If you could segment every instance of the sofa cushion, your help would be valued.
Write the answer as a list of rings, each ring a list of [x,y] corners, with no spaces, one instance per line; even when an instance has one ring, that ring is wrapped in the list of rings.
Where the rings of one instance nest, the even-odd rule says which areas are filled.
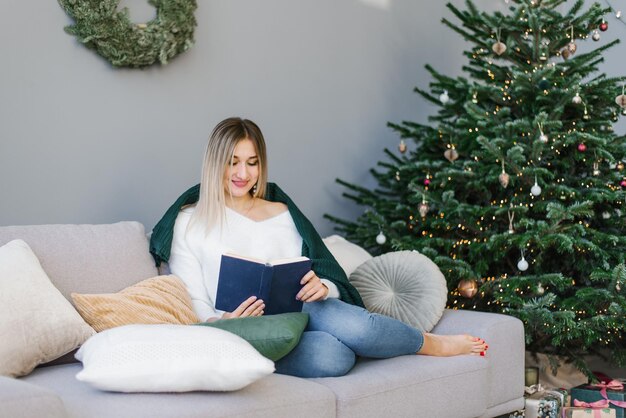
[[[310,380],[275,374],[266,377],[236,392],[144,393],[135,393],[129,394],[100,391],[74,377],[80,370],[80,364],[74,364],[38,369],[22,379],[29,383],[53,390],[63,401],[70,417],[126,418],[200,418],[204,417],[277,418],[328,418],[335,417],[335,396],[329,389]]]
[[[372,258],[372,257],[366,250],[338,235],[332,235],[323,239],[324,243],[348,276],[359,266],[366,261]]]
[[[368,260],[356,269],[349,277],[350,281],[360,293],[366,308],[370,311],[393,317],[422,331],[429,332],[441,318],[447,301],[447,285],[444,277],[437,265],[428,258],[416,251],[399,251],[384,254]]]
[[[156,276],[157,272],[154,261],[148,251],[148,244],[143,225],[137,222],[119,222],[119,223],[99,225],[54,225],[12,226],[0,227],[0,246],[14,239],[22,239],[27,242],[40,261],[42,266],[52,282],[69,301],[71,292],[84,293],[103,293],[116,292],[141,280]]]
[[[199,325],[219,328],[235,334],[241,337],[247,341],[264,356],[273,361],[277,361],[291,352],[299,342],[303,332],[307,325],[309,317],[307,313],[299,312],[293,312],[274,315],[255,317],[234,318],[221,320],[209,323],[200,323]]]
[[[128,287],[117,293],[95,294],[84,294],[72,293],[71,296],[78,311],[85,320],[98,332],[118,326],[134,324],[191,324],[199,321],[193,309],[191,299],[182,280],[174,275],[150,278]]]
[[[182,392],[202,390],[207,391],[228,391],[240,389],[261,378],[274,372],[274,364],[255,350],[248,342],[229,332],[214,328],[165,324],[167,325],[127,325],[106,330],[90,338],[77,352],[76,358],[83,363],[84,369],[75,376],[78,380],[87,382],[100,389],[111,391],[128,392]]]
[[[70,304],[53,285],[27,243],[21,240],[14,240],[0,247],[0,340],[0,375],[19,376],[30,373],[37,365],[57,358],[76,348],[95,332],[87,325]]]

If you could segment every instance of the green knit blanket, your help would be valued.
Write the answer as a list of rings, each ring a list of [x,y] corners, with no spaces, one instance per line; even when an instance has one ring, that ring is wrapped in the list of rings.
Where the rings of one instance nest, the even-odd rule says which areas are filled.
[[[330,252],[311,223],[284,192],[275,183],[268,183],[265,199],[271,201],[285,203],[303,240],[302,255],[312,259],[312,268],[318,276],[329,280],[335,284],[339,291],[341,300],[345,302],[363,307],[363,302],[357,290],[349,281],[344,271]],[[200,184],[188,189],[173,203],[153,229],[150,242],[150,251],[154,258],[157,266],[169,260],[173,236],[174,225],[179,211],[183,206],[196,203],[199,197]]]

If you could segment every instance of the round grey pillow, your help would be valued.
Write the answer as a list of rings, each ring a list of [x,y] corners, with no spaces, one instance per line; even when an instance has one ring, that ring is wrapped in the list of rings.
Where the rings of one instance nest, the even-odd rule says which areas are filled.
[[[447,283],[438,266],[428,258],[416,251],[398,251],[385,254],[372,258],[361,265],[350,275],[349,279],[359,292],[367,309],[372,312],[390,316],[424,332],[429,332],[434,327],[441,317],[445,308],[447,299]]]

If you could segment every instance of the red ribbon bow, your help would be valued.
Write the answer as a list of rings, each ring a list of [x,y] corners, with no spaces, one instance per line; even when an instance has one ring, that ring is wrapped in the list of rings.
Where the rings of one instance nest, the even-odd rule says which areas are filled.
[[[606,389],[617,390],[623,390],[624,388],[623,383],[618,380],[611,380],[611,381],[607,383],[601,382],[597,384],[593,384],[592,386],[598,387]]]

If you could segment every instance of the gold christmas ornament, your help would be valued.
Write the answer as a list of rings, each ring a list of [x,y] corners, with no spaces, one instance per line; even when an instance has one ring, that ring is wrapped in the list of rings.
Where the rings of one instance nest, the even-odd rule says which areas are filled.
[[[503,170],[501,174],[499,176],[499,181],[502,186],[502,187],[506,188],[508,185],[510,180],[510,176]]]
[[[577,46],[574,41],[574,29],[572,25],[570,28],[571,29],[571,33],[570,37],[571,41],[570,42],[567,46],[567,49],[571,55],[574,55],[577,49]]]
[[[593,165],[593,174],[594,176],[598,176],[602,173],[600,171],[598,162],[594,162]]]
[[[576,50],[577,50],[577,46],[574,41],[572,41],[568,44],[567,48],[571,55],[575,54]]]
[[[472,279],[464,279],[459,282],[457,288],[462,297],[468,298],[472,298],[477,294],[478,290],[478,285],[476,281]]]
[[[569,58],[570,54],[569,50],[566,48],[565,48],[561,51],[561,55],[565,61],[566,60]]]
[[[495,54],[499,56],[503,54],[506,50],[507,48],[505,44],[501,42],[500,35],[500,29],[499,27],[496,31],[496,41],[497,42],[492,45],[492,49]]]
[[[444,156],[448,161],[453,162],[458,159],[459,155],[457,151],[453,148],[449,148],[451,149],[447,149],[444,153]]]
[[[507,48],[505,44],[499,41],[492,45],[492,49],[495,54],[499,56],[503,54],[506,50]]]
[[[624,163],[620,161],[621,162],[617,163],[616,167],[618,171],[623,171],[624,169]]]
[[[421,217],[424,218],[427,214],[429,212],[430,208],[428,204],[424,199],[418,206],[418,212],[419,212]]]

